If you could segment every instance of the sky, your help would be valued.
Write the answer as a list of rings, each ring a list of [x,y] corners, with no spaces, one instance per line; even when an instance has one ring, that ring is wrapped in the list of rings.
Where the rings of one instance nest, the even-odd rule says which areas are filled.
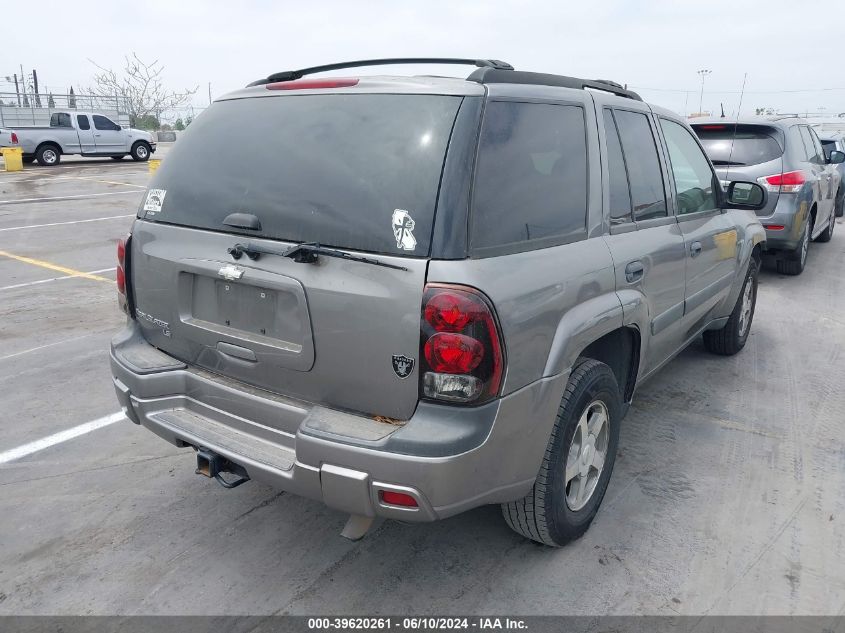
[[[845,0],[790,0],[657,0],[529,1],[357,0],[296,1],[136,0],[132,2],[89,0],[40,0],[35,4],[7,1],[2,8],[3,44],[0,56],[0,92],[15,89],[1,80],[15,72],[37,70],[41,85],[60,93],[72,84],[77,92],[91,84],[94,64],[120,69],[124,55],[134,52],[145,61],[159,60],[164,66],[164,82],[170,89],[198,88],[191,104],[198,109],[208,105],[209,82],[214,98],[272,72],[346,60],[418,56],[492,58],[508,61],[517,69],[614,80],[638,91],[646,100],[684,114],[698,111],[701,86],[698,70],[707,69],[701,109],[718,113],[722,105],[729,116],[736,115],[746,72],[747,80],[740,110],[744,115],[761,106],[783,112],[845,114]],[[354,74],[468,74],[472,68],[440,67],[364,69]]]

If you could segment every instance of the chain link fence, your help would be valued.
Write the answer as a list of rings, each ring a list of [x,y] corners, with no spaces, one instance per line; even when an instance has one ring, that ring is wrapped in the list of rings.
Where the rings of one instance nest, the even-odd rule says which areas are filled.
[[[95,112],[105,115],[121,125],[128,126],[130,122],[128,104],[124,97],[83,94],[57,94],[53,93],[41,94],[6,92],[0,92],[0,127],[33,126],[48,126],[52,112],[71,110]]]

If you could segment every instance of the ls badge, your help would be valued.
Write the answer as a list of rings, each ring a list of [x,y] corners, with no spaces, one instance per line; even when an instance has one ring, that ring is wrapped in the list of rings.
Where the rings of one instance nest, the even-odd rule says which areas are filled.
[[[404,379],[408,377],[412,371],[415,363],[414,359],[408,357],[403,355],[392,355],[392,363],[394,371],[399,378]]]

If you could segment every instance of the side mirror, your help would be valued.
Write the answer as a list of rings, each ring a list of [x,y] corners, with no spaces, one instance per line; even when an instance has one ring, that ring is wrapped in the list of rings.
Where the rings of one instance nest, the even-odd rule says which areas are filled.
[[[836,150],[831,151],[827,161],[828,164],[840,164],[845,162],[845,152],[840,151]]]
[[[729,182],[726,193],[724,206],[727,208],[735,208],[752,210],[756,211],[765,208],[767,201],[767,192],[762,186],[756,183],[741,181]]]

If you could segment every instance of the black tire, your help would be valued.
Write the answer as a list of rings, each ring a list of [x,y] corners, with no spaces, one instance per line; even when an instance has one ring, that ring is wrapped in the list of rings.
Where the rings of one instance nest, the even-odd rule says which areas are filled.
[[[614,374],[606,364],[592,359],[580,359],[573,369],[561,402],[540,470],[531,492],[522,499],[501,505],[504,518],[512,529],[525,537],[549,546],[558,547],[582,536],[589,527],[597,512],[606,491],[615,460],[622,414],[622,397]],[[567,495],[574,493],[575,478],[566,482],[567,459],[571,449],[575,447],[573,440],[577,432],[582,438],[579,420],[595,407],[601,402],[606,413],[605,438],[599,432],[598,437],[606,448],[602,468],[593,480],[588,475],[584,476],[588,486],[591,481],[596,481],[583,505],[575,510],[571,509]],[[589,451],[588,456],[600,452]]]
[[[811,229],[809,222],[805,226],[801,240],[797,248],[793,251],[785,253],[777,259],[777,272],[781,274],[792,275],[800,275],[805,268],[809,246]]]
[[[845,214],[845,188],[840,187],[837,193],[835,200],[835,217],[843,217]]]
[[[829,219],[828,225],[822,233],[818,236],[819,237],[815,240],[822,243],[826,243],[830,241],[833,235],[835,227],[835,214],[832,212]]]
[[[59,147],[49,143],[45,143],[36,150],[35,158],[39,164],[39,165],[48,167],[58,165],[61,160],[61,151]]]
[[[733,355],[737,353],[744,347],[749,336],[755,310],[758,286],[759,264],[758,260],[752,256],[740,294],[728,321],[721,329],[706,331],[702,334],[705,347],[711,353],[722,355]],[[750,302],[750,312],[743,316],[746,306],[745,301],[747,297]]]
[[[120,155],[118,156],[111,156],[111,159],[114,160],[121,160],[126,156],[124,155]]]
[[[131,156],[134,161],[145,162],[150,158],[151,149],[150,145],[142,141],[137,141],[132,147],[130,153]]]
[[[29,155],[31,156],[23,156],[21,161],[25,164],[29,164],[33,163],[36,159],[37,158],[33,155]]]

